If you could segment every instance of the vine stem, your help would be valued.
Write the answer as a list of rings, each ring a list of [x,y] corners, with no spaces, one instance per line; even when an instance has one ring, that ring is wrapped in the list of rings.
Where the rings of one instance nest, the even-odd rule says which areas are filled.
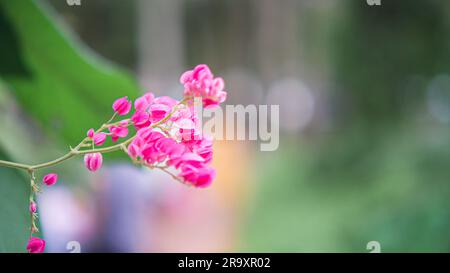
[[[84,138],[75,148],[70,148],[70,151],[64,155],[58,158],[51,161],[34,165],[22,164],[4,160],[0,160],[0,166],[5,167],[19,169],[29,171],[27,172],[32,173],[37,170],[46,168],[58,165],[63,162],[75,156],[93,153],[107,153],[122,150],[127,147],[126,145],[130,144],[136,136],[136,134],[125,141],[118,144],[107,147],[94,149],[84,150],[80,150],[86,143],[89,139],[88,137]],[[187,102],[191,98],[187,97],[182,100],[173,108],[171,112],[162,119],[155,123],[149,127],[153,128],[157,127],[168,120],[175,112],[177,110],[177,106],[181,105]],[[97,131],[98,132],[102,131],[107,128],[111,126],[110,122],[115,118],[116,114],[115,112],[111,119],[106,123],[101,126]]]

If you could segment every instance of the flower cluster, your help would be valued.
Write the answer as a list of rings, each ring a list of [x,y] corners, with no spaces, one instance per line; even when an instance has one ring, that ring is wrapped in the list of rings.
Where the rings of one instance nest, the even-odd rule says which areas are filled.
[[[201,132],[201,125],[194,108],[193,98],[200,97],[204,107],[214,107],[225,100],[224,82],[222,78],[214,76],[207,65],[199,65],[183,74],[180,80],[184,87],[184,99],[179,101],[167,96],[155,97],[154,93],[148,92],[134,101],[134,111],[129,119],[124,119],[114,123],[107,127],[107,132],[100,131],[96,133],[92,128],[86,133],[94,146],[101,146],[109,135],[114,143],[121,138],[127,138],[129,131],[129,126],[134,126],[136,133],[134,137],[130,138],[131,142],[126,146],[126,150],[133,162],[151,168],[158,168],[167,172],[170,168],[176,170],[177,174],[171,175],[184,183],[198,187],[207,187],[215,177],[215,171],[209,164],[212,159],[212,139]],[[112,107],[116,115],[123,116],[128,115],[133,107],[132,103],[126,96],[118,99],[113,103]],[[90,153],[85,156],[85,165],[91,171],[97,171],[102,165],[102,153]]]
[[[192,70],[187,71],[181,75],[180,81],[184,86],[185,90],[184,91],[185,96],[202,97],[204,107],[213,107],[218,105],[226,100],[227,93],[223,90],[224,88],[224,82],[222,78],[218,77],[215,78],[213,74],[207,65],[203,64],[197,66]]]
[[[127,153],[134,163],[153,169],[160,169],[182,183],[197,187],[208,187],[215,177],[215,170],[210,165],[213,155],[212,138],[202,133],[200,122],[194,107],[197,98],[201,99],[202,107],[214,107],[225,101],[227,94],[224,90],[224,82],[222,78],[214,76],[207,65],[200,65],[182,74],[180,81],[184,87],[183,99],[179,101],[167,96],[156,97],[153,93],[149,92],[138,98],[133,102],[126,97],[118,98],[113,104],[114,115],[110,120],[97,130],[89,129],[84,140],[70,152],[69,156],[83,154],[85,167],[93,173],[101,168],[103,161],[102,153],[121,150]],[[27,250],[31,253],[39,253],[44,251],[45,241],[32,235],[38,230],[33,220],[37,217],[37,206],[33,198],[35,193],[39,191],[34,181],[34,173],[31,181],[32,189],[29,208],[32,218],[31,236],[28,243]],[[46,175],[41,182],[49,186],[56,184],[59,175],[51,173]],[[100,148],[109,140],[119,143],[104,148]],[[118,116],[126,116],[130,114],[130,117],[117,121],[113,120]],[[130,137],[130,132],[136,132]]]
[[[128,147],[128,151],[129,155],[135,162],[151,168],[160,168],[165,169],[171,167],[179,171],[176,177],[183,182],[199,187],[206,187],[211,183],[215,176],[215,170],[207,164],[212,161],[212,141],[205,137],[198,140],[187,140],[182,137],[178,139],[168,133],[164,134],[152,128],[145,128],[138,131],[137,136]]]

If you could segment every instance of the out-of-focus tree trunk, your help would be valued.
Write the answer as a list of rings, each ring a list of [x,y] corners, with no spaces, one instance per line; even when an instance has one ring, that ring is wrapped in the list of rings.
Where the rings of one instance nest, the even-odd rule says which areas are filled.
[[[154,0],[150,1],[146,0],[139,0],[137,5],[138,11],[138,28],[139,36],[138,47],[138,68],[140,79],[143,85],[158,94],[172,95],[174,88],[179,86],[177,80],[183,70],[184,56],[183,48],[182,15],[183,1],[179,0]]]
[[[299,58],[300,51],[299,32],[299,2],[290,0],[283,1],[261,0],[254,0],[254,7],[257,11],[257,22],[256,26],[257,46],[257,69],[261,75],[261,79],[266,83],[270,83],[281,76],[294,75],[298,75],[300,69]]]

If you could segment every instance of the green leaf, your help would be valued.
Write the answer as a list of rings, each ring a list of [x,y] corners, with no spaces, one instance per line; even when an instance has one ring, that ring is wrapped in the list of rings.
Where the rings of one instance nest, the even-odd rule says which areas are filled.
[[[2,9],[0,7],[0,36],[2,39],[2,43],[0,43],[0,58],[2,61],[0,65],[0,75],[12,75],[29,76],[29,72],[25,65],[24,61],[22,58],[21,49],[19,46],[16,34],[12,25],[6,18]]]
[[[30,216],[28,210],[28,206],[29,186],[28,182],[23,175],[21,175],[19,171],[12,169],[0,168],[0,248],[0,252],[25,252],[29,232],[30,220]],[[0,157],[5,158],[4,153],[0,150]]]
[[[0,35],[8,34],[8,37],[0,37],[1,41],[9,41],[13,39],[20,49],[14,51],[18,56],[18,65],[29,72],[30,76],[7,73],[0,75],[11,88],[20,103],[27,112],[40,123],[43,128],[54,136],[62,136],[62,143],[74,145],[78,143],[85,131],[91,127],[97,127],[112,114],[111,104],[116,98],[124,96],[134,97],[139,94],[138,88],[134,79],[124,71],[103,61],[96,55],[81,47],[78,41],[65,32],[59,29],[48,15],[51,11],[34,1],[24,0],[16,1],[0,1],[1,13],[5,16],[3,25],[5,30]],[[4,71],[8,69],[3,67],[0,71]],[[8,26],[14,28],[8,31]]]

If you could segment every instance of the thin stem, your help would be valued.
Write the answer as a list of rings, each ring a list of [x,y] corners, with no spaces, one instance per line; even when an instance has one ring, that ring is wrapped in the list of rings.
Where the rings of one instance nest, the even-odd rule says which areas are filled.
[[[30,177],[30,188],[29,205],[31,208],[31,204],[35,202],[34,199],[35,195],[38,191],[38,187],[36,184],[36,177],[34,171],[29,171]],[[36,217],[35,213],[30,210],[29,212],[30,214],[30,239],[36,231],[37,233],[38,231],[38,229],[36,223]]]
[[[24,164],[17,163],[8,161],[0,160],[0,166],[2,166],[12,168],[27,170],[27,171],[31,170],[31,166]]]
[[[52,166],[56,165],[76,155],[77,154],[71,151],[63,156],[54,160],[44,163],[31,166],[31,169],[36,170]]]
[[[106,123],[107,124],[111,123],[113,121],[117,114],[117,112],[114,112],[114,114],[112,116]]]

